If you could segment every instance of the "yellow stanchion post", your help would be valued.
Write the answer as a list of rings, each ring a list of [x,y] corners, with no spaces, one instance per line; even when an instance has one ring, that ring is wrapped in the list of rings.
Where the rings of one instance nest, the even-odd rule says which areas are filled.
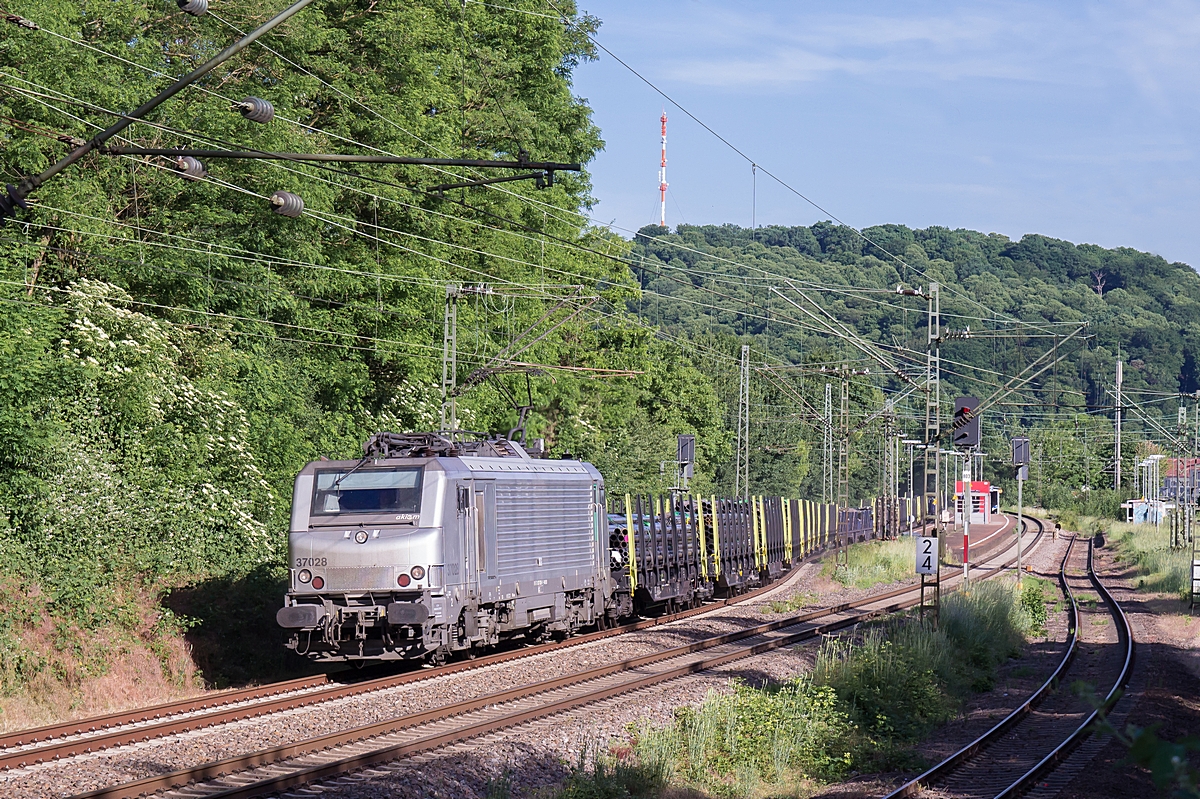
[[[637,587],[637,568],[635,538],[634,532],[631,499],[630,494],[625,493],[625,503],[627,522],[627,540],[629,564],[628,564],[631,592],[635,591]]]
[[[760,516],[759,511],[760,507],[759,498],[751,495],[751,507],[753,526],[753,542],[756,570],[761,570],[760,529]]]
[[[704,514],[702,506],[702,499],[693,495],[693,512],[697,525],[697,530],[699,541],[701,572],[702,578],[708,580],[708,560],[707,547],[705,537]]]
[[[711,498],[713,516],[712,520],[714,543],[714,552],[715,578],[719,579],[721,572],[721,551],[717,500],[714,494]]]
[[[801,502],[802,546],[802,555],[807,556],[810,551],[810,502],[806,500]]]
[[[783,530],[784,540],[784,559],[790,563],[792,560],[792,551],[791,516],[790,512],[791,508],[791,500],[781,497],[780,500],[782,511]]]

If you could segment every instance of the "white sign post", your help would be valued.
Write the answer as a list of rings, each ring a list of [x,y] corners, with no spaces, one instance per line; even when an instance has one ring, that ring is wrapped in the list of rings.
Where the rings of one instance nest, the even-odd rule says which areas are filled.
[[[938,546],[936,537],[929,537],[921,536],[916,538],[916,573],[923,575],[932,575],[937,573],[937,558]]]
[[[921,617],[924,618],[926,603],[926,585],[933,587],[934,626],[939,625],[940,607],[940,576],[939,541],[936,536],[920,536],[915,538],[916,545],[915,560],[915,569],[920,578],[921,591],[920,596]]]
[[[1191,600],[1190,607],[1194,608],[1197,603],[1197,597],[1200,596],[1200,560],[1193,559],[1192,570],[1192,581]]]

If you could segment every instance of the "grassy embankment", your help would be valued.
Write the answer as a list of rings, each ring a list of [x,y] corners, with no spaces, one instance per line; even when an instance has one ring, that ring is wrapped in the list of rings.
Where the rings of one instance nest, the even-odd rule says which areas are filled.
[[[1107,545],[1116,549],[1118,561],[1130,564],[1138,574],[1137,587],[1148,592],[1171,594],[1184,601],[1190,597],[1191,544],[1176,548],[1170,547],[1170,531],[1165,523],[1158,528],[1151,524],[1129,524],[1085,517],[1080,520],[1082,527],[1092,533],[1103,533]]]
[[[822,643],[813,670],[781,685],[754,687],[735,683],[729,693],[711,693],[699,708],[681,708],[670,725],[633,728],[627,740],[611,743],[591,767],[578,767],[559,793],[561,799],[682,796],[761,797],[799,796],[850,773],[914,767],[920,763],[912,748],[929,730],[953,717],[967,695],[992,688],[998,663],[1019,653],[1026,636],[1045,623],[1043,586],[1035,581],[1020,599],[1007,583],[983,583],[968,594],[954,593],[944,598],[939,629],[911,615],[899,615]],[[1040,617],[1028,610],[1040,606]]]
[[[1171,594],[1182,600],[1188,600],[1190,585],[1191,557],[1190,545],[1171,548],[1170,531],[1167,522],[1157,527],[1152,524],[1131,524],[1100,517],[1079,514],[1071,510],[1058,510],[1028,509],[1030,514],[1059,523],[1064,531],[1077,531],[1084,537],[1100,535],[1105,539],[1105,545],[1117,552],[1117,561],[1129,564],[1137,573],[1137,588],[1148,592]]]
[[[913,539],[906,537],[894,540],[870,542],[852,545],[848,550],[848,567],[836,568],[831,556],[827,558],[822,567],[821,576],[834,581],[846,587],[863,588],[900,581],[913,576],[915,553]],[[811,590],[793,594],[785,599],[775,600],[768,604],[768,609],[775,613],[787,613],[815,604],[818,598]]]

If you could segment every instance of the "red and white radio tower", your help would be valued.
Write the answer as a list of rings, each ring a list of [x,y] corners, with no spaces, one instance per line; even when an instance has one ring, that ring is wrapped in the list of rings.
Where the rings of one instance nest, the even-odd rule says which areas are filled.
[[[666,178],[666,171],[667,161],[666,157],[667,137],[666,127],[668,119],[664,109],[661,118],[661,142],[662,148],[660,170],[659,174],[660,184],[660,226],[665,226],[665,197],[668,186]]]

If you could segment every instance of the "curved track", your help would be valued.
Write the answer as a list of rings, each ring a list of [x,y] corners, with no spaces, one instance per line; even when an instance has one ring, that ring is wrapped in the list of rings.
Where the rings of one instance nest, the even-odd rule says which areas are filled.
[[[458,703],[373,724],[83,794],[76,799],[115,799],[165,791],[171,796],[240,798],[267,795],[325,778],[432,749],[682,677],[858,624],[875,616],[913,606],[918,602],[919,587],[906,587],[828,609],[793,616],[648,655],[510,689]],[[990,577],[1006,569],[1012,561],[999,564],[979,577]],[[952,586],[960,580],[956,575],[944,581]],[[1030,549],[1040,540],[1040,530]]]
[[[1010,799],[1026,792],[1061,763],[1088,734],[1099,712],[1069,688],[1077,680],[1110,687],[1100,708],[1110,709],[1130,676],[1134,650],[1133,631],[1124,613],[1094,571],[1092,540],[1088,540],[1085,575],[1072,574],[1071,559],[1081,560],[1085,555],[1075,551],[1077,539],[1073,538],[1063,559],[1059,576],[1064,594],[1070,602],[1068,643],[1064,656],[1050,678],[1021,705],[990,730],[921,775],[887,795],[886,799],[922,796]],[[1107,608],[1107,614],[1114,623],[1112,634],[1093,598],[1082,593],[1092,586]],[[1115,643],[1095,639],[1115,636]],[[1104,634],[1094,630],[1103,625]]]
[[[787,586],[788,577],[745,593],[696,608],[639,621],[606,630],[583,634],[561,642],[532,645],[433,668],[425,668],[369,679],[339,680],[320,675],[222,693],[0,735],[0,770],[19,768],[256,717],[326,701],[364,694],[439,676],[496,664],[665,624],[707,613],[729,605],[746,602]],[[824,550],[817,550],[795,565],[824,555]]]

